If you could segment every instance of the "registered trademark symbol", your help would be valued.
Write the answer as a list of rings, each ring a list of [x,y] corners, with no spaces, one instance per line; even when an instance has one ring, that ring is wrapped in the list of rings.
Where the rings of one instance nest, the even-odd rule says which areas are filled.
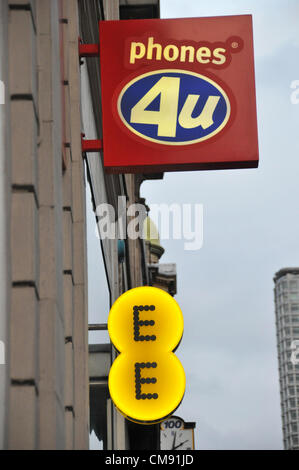
[[[232,42],[231,47],[235,49],[239,47],[239,46],[238,42]]]

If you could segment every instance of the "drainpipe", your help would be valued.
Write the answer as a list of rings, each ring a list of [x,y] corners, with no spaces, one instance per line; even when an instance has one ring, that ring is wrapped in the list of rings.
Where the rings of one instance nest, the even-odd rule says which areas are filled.
[[[7,318],[9,310],[10,276],[10,263],[9,259],[10,249],[9,238],[10,216],[10,167],[8,130],[9,116],[9,108],[8,85],[8,77],[7,73],[8,67],[8,56],[7,52],[8,48],[7,32],[8,18],[8,4],[7,0],[1,0],[0,3],[0,449],[6,448],[6,419],[8,380],[7,352],[8,348],[7,341],[7,333],[8,323]]]

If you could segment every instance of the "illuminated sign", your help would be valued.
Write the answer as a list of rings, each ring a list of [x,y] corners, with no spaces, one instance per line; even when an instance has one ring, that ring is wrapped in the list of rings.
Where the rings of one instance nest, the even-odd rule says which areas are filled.
[[[108,382],[110,395],[115,405],[121,413],[134,422],[147,424],[160,422],[172,413],[179,405],[183,397],[185,389],[185,375],[183,367],[179,360],[173,352],[180,342],[183,332],[183,316],[179,306],[172,296],[160,289],[146,286],[132,289],[126,292],[117,299],[111,308],[108,319],[108,329],[111,341],[120,354],[116,358],[111,367]]]
[[[100,54],[103,126],[104,165],[108,172],[143,172],[203,169],[243,168],[256,167],[258,163],[258,150],[252,28],[252,20],[250,15],[202,18],[106,21],[100,22]]]

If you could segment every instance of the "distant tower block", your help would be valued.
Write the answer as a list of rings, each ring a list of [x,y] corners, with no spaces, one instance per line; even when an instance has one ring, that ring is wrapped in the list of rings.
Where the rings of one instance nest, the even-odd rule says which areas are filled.
[[[274,290],[275,298],[275,307],[277,338],[279,368],[281,409],[283,432],[284,448],[287,450],[299,450],[299,364],[295,364],[291,360],[294,341],[299,340],[299,267],[297,268],[286,268],[282,269],[276,273],[274,278],[275,286]]]

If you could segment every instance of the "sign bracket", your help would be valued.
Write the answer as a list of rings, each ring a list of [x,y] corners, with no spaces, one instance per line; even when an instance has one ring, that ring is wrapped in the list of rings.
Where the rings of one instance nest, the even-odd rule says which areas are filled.
[[[83,44],[81,39],[79,36],[78,45],[78,49],[79,57],[80,59],[84,57],[98,57],[99,55],[99,44]]]
[[[78,53],[80,61],[81,66],[81,59],[85,57],[87,58],[92,57],[99,57],[99,44],[83,44],[81,39],[79,36],[78,41]],[[101,139],[97,139],[89,140],[84,138],[85,134],[81,133],[81,147],[83,155],[88,152],[99,152],[103,149],[103,144]]]
[[[97,139],[89,140],[84,138],[85,136],[86,135],[82,133],[81,136],[81,143],[82,153],[84,154],[88,152],[100,152],[103,148],[103,143],[101,139]]]

